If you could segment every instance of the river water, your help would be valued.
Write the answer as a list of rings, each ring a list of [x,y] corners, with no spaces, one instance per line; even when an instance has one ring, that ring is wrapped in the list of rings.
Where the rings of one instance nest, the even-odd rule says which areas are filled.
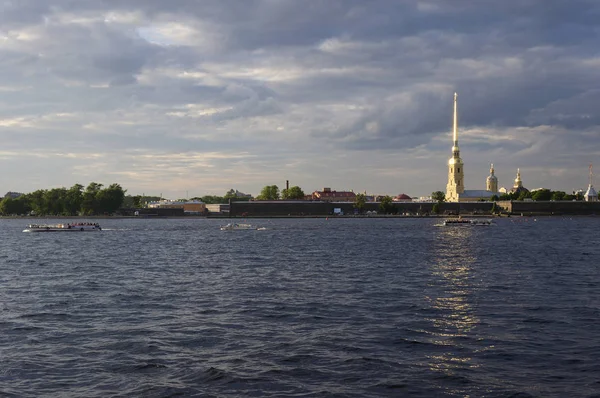
[[[262,231],[220,231],[218,226],[228,220],[184,219],[100,219],[104,231],[97,233],[21,233],[25,223],[60,220],[0,220],[0,395],[11,397],[130,397],[208,396],[345,397],[407,396],[422,397],[581,397],[600,396],[600,283],[598,218],[501,218],[491,227],[436,227],[434,219],[279,219],[247,220],[266,229]]]

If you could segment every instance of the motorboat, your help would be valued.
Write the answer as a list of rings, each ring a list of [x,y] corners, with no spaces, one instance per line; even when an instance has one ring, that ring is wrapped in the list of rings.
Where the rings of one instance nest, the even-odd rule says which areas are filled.
[[[240,230],[255,230],[259,229],[255,226],[250,224],[240,223],[228,223],[227,225],[223,226],[222,225],[220,229],[223,231]]]
[[[490,219],[472,219],[471,222],[472,225],[477,226],[488,226],[492,225],[492,220]]]
[[[22,232],[82,232],[97,231],[101,231],[102,229],[98,223],[63,223],[59,224],[29,224]]]
[[[445,226],[466,226],[471,225],[471,221],[467,219],[463,219],[460,218],[456,219],[447,219],[443,221],[442,225]]]
[[[457,218],[455,219],[447,219],[443,221],[442,225],[445,226],[488,226],[492,224],[492,219],[469,219]]]

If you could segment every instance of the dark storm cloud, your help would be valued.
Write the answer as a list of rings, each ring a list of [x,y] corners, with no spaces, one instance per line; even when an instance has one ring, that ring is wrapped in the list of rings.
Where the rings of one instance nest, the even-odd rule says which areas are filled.
[[[453,1],[365,0],[171,0],[53,0],[12,0],[0,2],[0,133],[11,148],[55,146],[61,139],[74,150],[96,148],[112,151],[137,145],[149,151],[222,151],[251,148],[256,156],[266,156],[288,145],[308,156],[319,157],[336,150],[370,153],[399,152],[430,146],[435,151],[451,130],[453,92],[458,91],[460,129],[481,131],[481,137],[465,137],[466,147],[485,153],[504,151],[524,157],[531,164],[554,155],[562,145],[576,151],[600,152],[596,139],[600,130],[600,58],[598,54],[600,3],[594,0]],[[501,137],[491,141],[484,133],[493,131]]]

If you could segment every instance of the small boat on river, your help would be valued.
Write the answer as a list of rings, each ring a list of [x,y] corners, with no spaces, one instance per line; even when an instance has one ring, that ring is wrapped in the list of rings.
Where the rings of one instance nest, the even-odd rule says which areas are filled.
[[[492,219],[471,219],[455,218],[453,219],[447,219],[443,221],[442,225],[445,226],[488,226],[492,224]]]
[[[29,224],[22,232],[82,232],[97,231],[101,231],[101,226],[97,223],[68,223],[64,224]]]
[[[262,228],[258,228],[255,226],[250,224],[240,223],[228,223],[227,225],[223,226],[222,225],[220,229],[223,231],[242,230],[257,230]]]
[[[490,219],[472,219],[471,222],[472,225],[477,226],[488,226],[492,225],[492,220]]]

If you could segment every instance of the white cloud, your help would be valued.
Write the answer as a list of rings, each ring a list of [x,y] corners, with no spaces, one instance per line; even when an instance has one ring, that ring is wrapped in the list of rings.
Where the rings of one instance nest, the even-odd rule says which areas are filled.
[[[181,196],[184,191],[221,194],[230,187],[257,194],[264,185],[292,180],[307,192],[325,186],[369,192],[423,194],[445,187],[453,91],[459,91],[460,139],[470,188],[476,189],[487,173],[489,159],[494,159],[500,180],[511,181],[516,163],[523,167],[529,185],[569,189],[582,170],[600,154],[598,103],[600,95],[597,48],[598,31],[588,18],[599,7],[591,3],[578,7],[549,9],[542,0],[517,5],[489,2],[483,5],[460,2],[454,6],[439,0],[412,2],[381,1],[349,7],[343,2],[318,2],[307,8],[302,2],[238,2],[234,10],[225,1],[185,2],[67,2],[56,0],[50,4],[12,2],[0,16],[0,137],[3,141],[2,168],[15,171],[6,177],[7,189],[24,191],[88,181],[119,182],[131,193],[162,191],[166,196]],[[542,22],[552,11],[559,17],[553,25]],[[22,158],[30,159],[28,167],[15,167]]]

